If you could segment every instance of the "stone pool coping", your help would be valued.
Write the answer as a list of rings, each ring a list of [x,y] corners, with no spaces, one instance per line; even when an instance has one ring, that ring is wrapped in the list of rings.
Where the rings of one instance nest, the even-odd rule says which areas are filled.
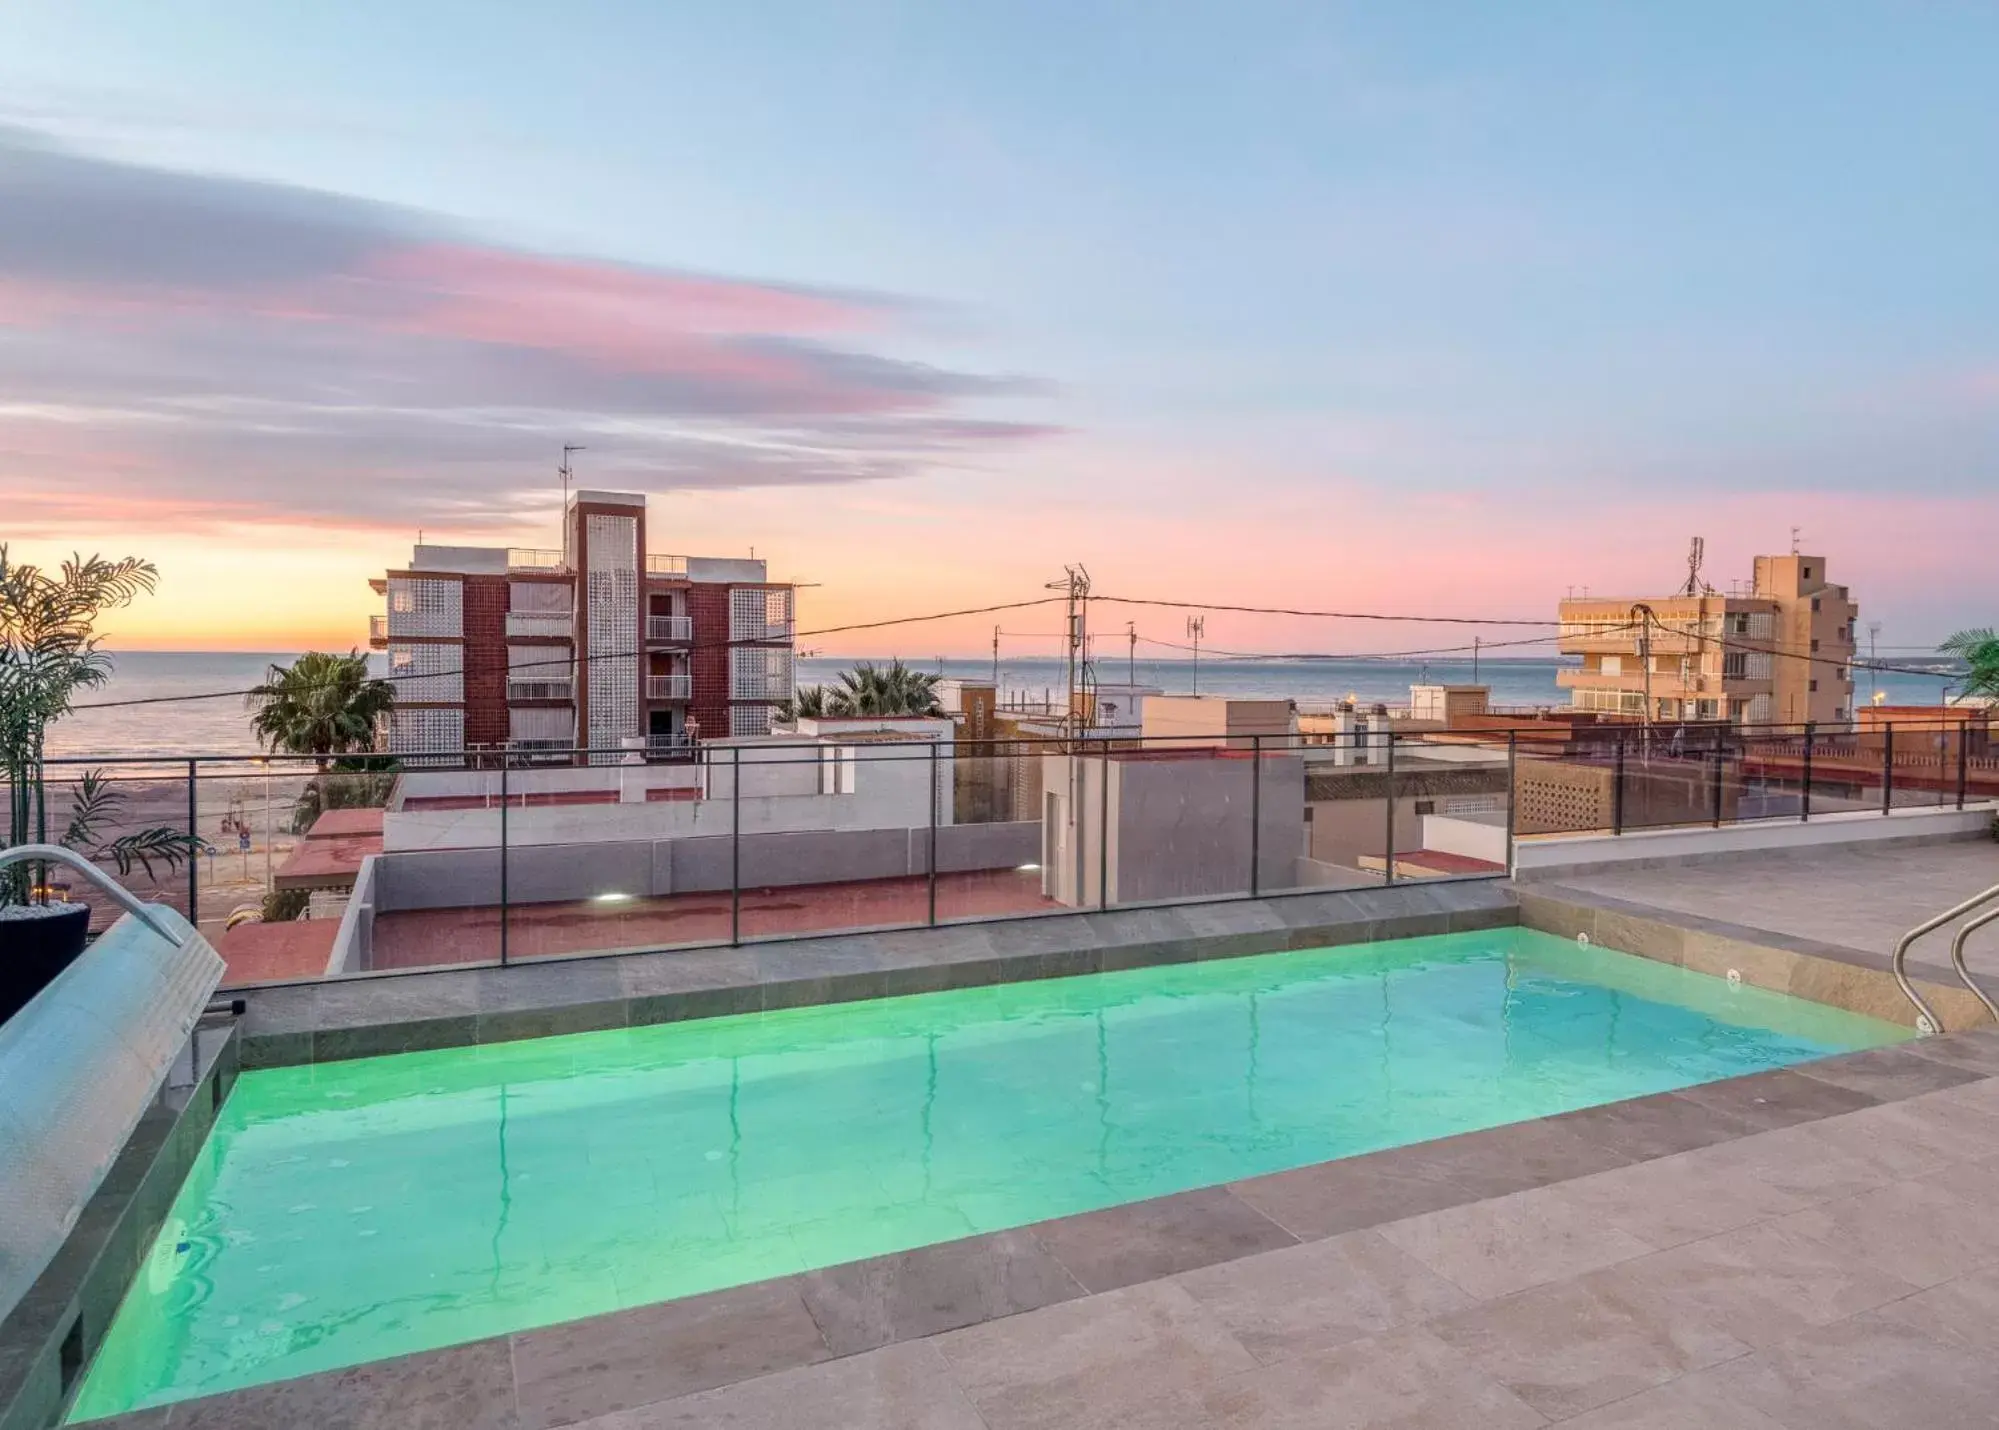
[[[247,1003],[240,1025],[244,1068],[283,1066],[830,1003],[1514,925],[1519,919],[1511,891],[1497,879],[1484,878],[1071,914],[679,951],[536,960],[507,966],[462,967],[231,991]]]
[[[829,1268],[89,1422],[123,1430],[226,1430],[281,1424],[545,1430],[974,1325],[1291,1246],[1563,1182],[1988,1079],[1999,1073],[1999,1031],[1986,1030],[1921,1040],[1237,1181]]]

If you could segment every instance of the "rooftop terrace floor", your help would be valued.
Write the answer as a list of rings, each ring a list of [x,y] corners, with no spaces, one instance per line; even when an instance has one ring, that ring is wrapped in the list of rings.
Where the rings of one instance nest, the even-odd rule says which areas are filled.
[[[1999,881],[1999,842],[1973,840],[1942,843],[1885,843],[1649,867],[1610,868],[1550,877],[1548,886],[1573,889],[1857,951],[1884,959],[1907,930]],[[1911,954],[1910,967],[1948,978],[1950,930],[1923,939]],[[1974,973],[1987,974],[1999,985],[1999,927],[1969,941],[1966,960]]]

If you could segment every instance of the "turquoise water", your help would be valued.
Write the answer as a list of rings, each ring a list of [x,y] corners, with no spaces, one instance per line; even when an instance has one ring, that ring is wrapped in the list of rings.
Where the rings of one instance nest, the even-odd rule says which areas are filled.
[[[1523,930],[1507,929],[243,1074],[88,1375],[72,1418],[80,1419],[542,1325],[1295,1166],[1799,1062],[1907,1036],[1886,1023]]]

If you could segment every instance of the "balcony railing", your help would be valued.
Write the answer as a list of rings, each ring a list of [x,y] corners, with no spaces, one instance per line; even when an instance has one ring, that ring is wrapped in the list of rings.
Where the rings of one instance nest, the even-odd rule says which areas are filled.
[[[557,550],[513,548],[507,551],[507,567],[510,572],[560,572],[569,568],[565,552]]]
[[[573,613],[566,610],[546,612],[524,611],[508,611],[506,618],[506,634],[510,636],[534,636],[567,637],[573,633]]]
[[[692,641],[692,622],[690,617],[666,615],[648,615],[646,619],[646,637],[649,642],[662,643],[687,643]]]
[[[374,614],[369,617],[369,642],[372,648],[385,648],[389,638],[389,623],[387,614]]]
[[[541,678],[529,679],[509,678],[507,688],[509,701],[543,700],[568,701],[574,699],[574,681],[569,678]]]
[[[663,675],[647,675],[646,680],[646,696],[649,701],[683,701],[691,698],[691,676],[686,674],[667,674]]]
[[[676,732],[656,732],[648,734],[646,748],[649,753],[660,754],[692,749],[692,738],[684,731]]]
[[[648,555],[646,559],[646,571],[649,576],[676,577],[685,577],[688,569],[688,559],[683,555]]]

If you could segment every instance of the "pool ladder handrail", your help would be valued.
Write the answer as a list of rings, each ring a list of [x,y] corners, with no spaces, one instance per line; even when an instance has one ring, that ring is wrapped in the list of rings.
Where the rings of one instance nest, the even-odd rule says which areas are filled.
[[[1959,917],[1970,913],[1999,898],[1999,885],[1995,885],[1915,927],[1899,939],[1892,955],[1892,971],[1902,991],[1918,1011],[1920,1031],[1937,1033],[1945,1031],[1941,1020],[1916,989],[1905,968],[1908,951],[1917,941]],[[1951,946],[1952,965],[1957,976],[1999,1022],[1999,1007],[1974,979],[1967,968],[1964,955],[1967,940],[1974,931],[1999,919],[1999,907],[1965,922],[1954,937]]]

